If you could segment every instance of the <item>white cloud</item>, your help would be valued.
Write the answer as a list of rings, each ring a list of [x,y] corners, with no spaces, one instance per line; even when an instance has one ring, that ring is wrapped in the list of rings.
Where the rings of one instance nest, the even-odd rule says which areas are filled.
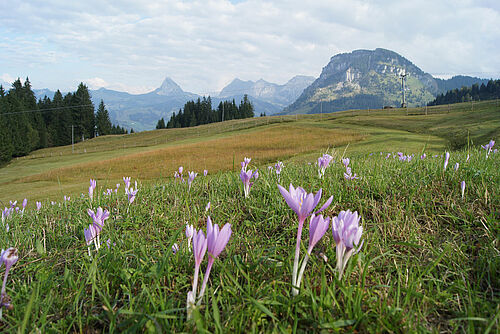
[[[499,6],[492,0],[472,1],[401,1],[321,0],[310,2],[299,0],[280,1],[250,0],[246,1],[208,0],[180,1],[118,1],[108,4],[101,1],[69,2],[60,0],[42,1],[31,0],[15,4],[0,3],[0,68],[8,68],[12,76],[29,76],[34,86],[44,86],[69,90],[84,77],[89,84],[108,88],[121,87],[131,92],[143,92],[159,86],[166,74],[171,77],[185,90],[201,93],[219,90],[236,76],[244,80],[257,80],[261,78],[272,82],[283,83],[296,74],[317,75],[334,54],[362,48],[369,49],[380,47],[391,49],[403,55],[427,72],[451,74],[492,73],[500,69],[500,30],[494,28],[500,20]]]

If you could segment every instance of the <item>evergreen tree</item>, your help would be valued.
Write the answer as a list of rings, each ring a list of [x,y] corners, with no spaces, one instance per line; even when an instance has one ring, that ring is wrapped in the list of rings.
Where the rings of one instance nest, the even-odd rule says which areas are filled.
[[[106,108],[105,107],[103,100],[101,100],[95,117],[96,129],[99,136],[104,135],[108,135],[112,133],[112,125],[110,119],[109,114]]]

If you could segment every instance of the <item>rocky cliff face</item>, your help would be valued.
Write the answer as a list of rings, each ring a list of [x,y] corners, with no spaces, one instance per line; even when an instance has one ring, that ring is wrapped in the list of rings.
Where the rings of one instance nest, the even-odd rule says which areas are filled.
[[[324,67],[319,78],[306,88],[299,98],[284,111],[288,113],[301,113],[316,112],[317,104],[323,104],[327,111],[332,111],[356,108],[380,108],[386,105],[399,106],[401,102],[401,84],[400,75],[404,73],[408,75],[406,81],[406,93],[407,101],[410,106],[423,105],[433,99],[438,89],[437,83],[431,75],[424,72],[408,60],[393,51],[381,49],[373,50],[357,50],[350,53],[338,54],[331,58],[329,63]]]

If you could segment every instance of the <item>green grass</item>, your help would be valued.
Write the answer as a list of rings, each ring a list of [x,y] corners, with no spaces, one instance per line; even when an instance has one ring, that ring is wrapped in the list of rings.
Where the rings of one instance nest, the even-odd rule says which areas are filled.
[[[215,157],[203,156],[203,162],[186,167],[200,169],[209,168],[213,172],[232,170],[232,159],[240,159],[247,154],[246,148],[233,145],[244,139],[249,146],[269,146],[253,155],[257,162],[263,163],[277,159],[293,161],[313,158],[319,147],[323,150],[334,149],[347,152],[351,156],[377,151],[396,151],[404,149],[414,152],[421,151],[424,147],[431,152],[440,152],[446,149],[460,149],[470,144],[478,146],[500,135],[500,108],[498,100],[476,103],[466,103],[444,106],[425,108],[350,111],[319,115],[301,115],[268,117],[231,121],[206,125],[193,128],[160,130],[121,136],[104,136],[76,144],[73,151],[71,146],[44,149],[13,161],[8,165],[0,169],[0,204],[4,204],[13,199],[21,200],[25,197],[38,200],[48,198],[58,200],[66,193],[78,197],[91,176],[112,186],[125,174],[140,178],[144,182],[151,182],[160,177],[171,176],[177,165],[185,163],[185,156],[177,161],[170,156],[181,157],[180,153],[227,141],[234,146],[219,151]],[[302,140],[300,152],[281,154],[278,149],[294,140],[293,131],[297,128],[310,132],[311,136]],[[319,140],[315,137],[316,129],[332,132],[324,135],[333,140]],[[267,139],[287,128],[290,132],[281,138],[281,142]],[[340,136],[351,136],[351,140],[335,140]],[[163,161],[155,161],[152,168],[153,161],[164,154]],[[270,155],[270,150],[278,151]],[[68,172],[73,176],[68,179]]]
[[[335,266],[335,248],[330,229],[315,248],[307,267],[299,296],[292,298],[290,281],[297,226],[296,217],[278,192],[276,175],[268,172],[265,165],[260,166],[261,175],[253,187],[249,198],[245,200],[237,171],[196,178],[190,192],[185,184],[163,179],[144,186],[139,182],[139,193],[134,203],[129,206],[122,185],[118,194],[108,197],[102,195],[103,185],[98,183],[98,197],[91,203],[86,198],[52,206],[45,200],[42,211],[27,210],[23,217],[15,214],[8,222],[11,230],[0,229],[2,247],[16,246],[21,257],[10,273],[7,290],[14,306],[12,311],[5,310],[0,329],[4,332],[28,331],[53,332],[311,332],[457,332],[496,333],[499,329],[499,285],[500,259],[498,252],[500,195],[499,154],[485,158],[485,152],[473,149],[469,152],[452,152],[448,169],[443,172],[443,158],[414,159],[409,163],[379,155],[359,154],[351,160],[352,170],[362,178],[355,181],[344,181],[340,150],[334,152],[336,163],[328,169],[324,179],[318,179],[315,167],[302,162],[286,164],[279,183],[300,185],[309,191],[323,190],[322,204],[330,194],[335,199],[324,214],[334,216],[344,209],[357,210],[362,218],[364,246],[350,261],[343,278],[339,281]],[[194,266],[193,256],[187,249],[184,231],[186,222],[204,230],[207,214],[218,224],[232,223],[232,238],[211,271],[208,292],[190,322],[186,318],[186,294],[191,288]],[[111,216],[100,235],[104,243],[109,238],[115,244],[110,250],[105,245],[89,259],[82,229],[91,222],[85,210],[99,206],[109,209]],[[302,240],[302,257],[307,246],[308,225],[306,222]],[[459,184],[463,179],[468,186],[462,200]],[[174,242],[180,244],[181,250],[174,255],[171,248]],[[203,209],[209,200],[212,205],[208,213]],[[461,164],[457,172],[452,167],[457,161]],[[320,253],[329,258],[326,263]]]

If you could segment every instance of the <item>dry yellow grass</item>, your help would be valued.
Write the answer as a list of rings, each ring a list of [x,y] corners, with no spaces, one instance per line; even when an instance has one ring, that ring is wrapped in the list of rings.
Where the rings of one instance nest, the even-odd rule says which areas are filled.
[[[171,176],[178,166],[182,165],[187,170],[201,171],[206,168],[211,172],[232,169],[235,162],[237,170],[240,161],[246,156],[251,157],[255,163],[262,164],[288,158],[296,155],[351,143],[362,139],[363,135],[348,130],[321,128],[306,125],[290,124],[280,124],[249,133],[237,134],[233,136],[200,142],[178,145],[156,150],[97,162],[91,162],[57,169],[20,179],[19,182],[54,181],[62,182],[87,180],[91,177],[110,180],[119,179],[123,176],[130,176],[143,180],[152,179],[162,176]]]

